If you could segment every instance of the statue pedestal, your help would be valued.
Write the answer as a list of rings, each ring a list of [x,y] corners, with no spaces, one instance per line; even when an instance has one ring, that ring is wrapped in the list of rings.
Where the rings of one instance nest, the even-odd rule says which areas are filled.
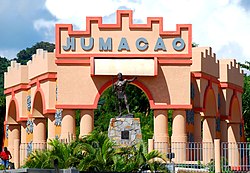
[[[112,118],[111,120],[110,118],[110,123],[108,131],[108,134],[109,138],[117,144],[121,146],[131,146],[138,143],[142,141],[142,137],[140,125],[140,119],[138,118]]]

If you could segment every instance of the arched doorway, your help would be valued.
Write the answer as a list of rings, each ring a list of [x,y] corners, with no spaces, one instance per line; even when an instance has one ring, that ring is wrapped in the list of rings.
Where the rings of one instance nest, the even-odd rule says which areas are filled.
[[[38,146],[34,146],[39,148],[44,146],[42,145],[46,143],[47,136],[46,133],[46,120],[43,113],[44,108],[43,99],[44,99],[42,95],[42,91],[37,91],[35,94],[34,100],[33,101],[32,118],[34,118],[34,123],[33,140],[33,144]]]
[[[142,135],[144,142],[147,142],[147,140],[152,138],[153,136],[153,122],[154,117],[153,110],[150,109],[150,107],[147,95],[145,94],[143,90],[142,90],[134,84],[129,84],[126,88],[126,92],[128,99],[129,108],[131,113],[133,113],[135,118],[140,118],[141,124]],[[94,123],[94,127],[96,130],[103,131],[107,131],[109,126],[110,119],[113,118],[117,117],[119,114],[118,105],[118,101],[111,85],[103,92],[102,93],[98,102],[98,105],[96,111],[95,109]],[[122,110],[125,115],[127,112],[125,106],[125,104],[121,104],[124,106]]]
[[[10,160],[15,163],[16,166],[19,166],[19,150],[18,150],[20,142],[21,134],[21,127],[17,120],[19,116],[18,114],[19,112],[17,102],[16,100],[12,98],[8,109],[8,113],[6,119],[6,125],[8,126],[8,130],[7,135],[9,136],[6,136],[8,144],[8,148],[12,155],[14,159],[15,160]]]
[[[213,153],[213,142],[216,137],[216,123],[217,107],[215,94],[213,89],[209,87],[206,91],[205,93],[204,102],[204,116],[203,118],[202,129],[203,155],[203,163],[207,163],[211,161],[212,158],[214,158]]]
[[[240,163],[240,156],[238,142],[240,142],[240,131],[241,115],[240,106],[238,99],[236,95],[233,95],[230,104],[229,117],[228,128],[227,126],[228,138],[228,161],[230,166],[234,167],[239,165]]]

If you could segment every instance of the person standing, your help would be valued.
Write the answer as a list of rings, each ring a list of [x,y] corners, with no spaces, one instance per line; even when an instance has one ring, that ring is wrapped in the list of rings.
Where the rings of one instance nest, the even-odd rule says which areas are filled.
[[[4,149],[0,154],[1,160],[2,158],[2,163],[5,167],[7,170],[9,166],[9,159],[13,158],[12,157],[11,153],[8,151],[7,147],[4,147]]]

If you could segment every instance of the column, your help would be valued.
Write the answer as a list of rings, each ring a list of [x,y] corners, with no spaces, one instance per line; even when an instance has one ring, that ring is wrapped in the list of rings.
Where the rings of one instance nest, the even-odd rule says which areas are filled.
[[[221,120],[221,142],[227,142],[228,140],[227,126],[227,122],[225,120]]]
[[[202,148],[203,154],[203,164],[207,164],[208,163],[213,159],[214,159],[214,147],[213,143],[215,138],[216,132],[216,122],[215,117],[209,116],[204,116],[203,127],[203,144]]]
[[[14,139],[14,150],[13,157],[15,169],[20,168],[20,139]]]
[[[194,115],[194,142],[196,142],[192,144],[193,149],[189,149],[188,154],[192,153],[192,155],[195,161],[196,160],[202,160],[201,150],[202,146],[202,142],[201,144],[202,139],[201,132],[202,132],[201,127],[201,118],[202,112],[195,112]]]
[[[228,161],[229,167],[230,165],[233,170],[237,170],[237,166],[239,166],[240,155],[238,146],[237,142],[241,141],[240,140],[240,124],[238,123],[228,123]]]
[[[44,118],[35,118],[34,121],[33,139],[33,149],[36,150],[36,149],[41,150],[46,148],[46,119]]]
[[[9,130],[8,145],[8,149],[12,155],[13,157],[10,161],[13,162],[18,158],[14,158],[14,154],[15,149],[14,148],[14,144],[15,140],[19,140],[20,142],[20,125],[16,124],[10,124],[9,126]]]
[[[201,142],[201,113],[199,112],[195,112],[194,117],[194,141],[197,142]]]
[[[167,110],[154,110],[154,145],[156,146],[153,148],[166,154],[169,147],[169,143],[168,126],[168,119]]]
[[[148,153],[149,153],[154,150],[154,140],[152,139],[148,139]]]
[[[220,146],[220,139],[216,139],[215,138],[214,143],[215,147],[214,145],[215,159],[214,158],[215,162],[215,173],[220,173],[221,171],[221,166],[220,161],[221,157],[220,153],[221,155],[220,151],[221,153]]]
[[[26,156],[26,147],[25,147],[27,142],[26,139],[27,135],[26,137],[27,134],[26,129],[26,120],[25,122],[21,122],[21,137],[20,152],[20,165],[21,167],[24,163]]]
[[[61,134],[61,139],[65,140],[65,142],[70,142],[71,140],[75,139],[75,125],[76,127],[75,120],[75,110],[63,110],[62,117]]]
[[[175,162],[176,163],[184,163],[186,160],[186,145],[187,141],[186,126],[186,111],[184,110],[174,110],[173,112],[173,116],[172,131],[171,144],[172,152],[175,153],[175,158],[173,159]]]
[[[88,135],[93,131],[94,127],[94,110],[81,110],[81,114],[80,127],[80,131],[79,138],[83,137],[84,136]]]
[[[53,139],[55,139],[55,114],[48,114],[47,118],[48,116],[48,140]]]

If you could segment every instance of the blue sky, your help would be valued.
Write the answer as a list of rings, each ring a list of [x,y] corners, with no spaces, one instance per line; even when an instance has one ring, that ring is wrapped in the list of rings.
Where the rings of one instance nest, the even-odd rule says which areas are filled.
[[[84,29],[86,16],[103,16],[105,23],[115,23],[115,13],[117,9],[130,9],[134,11],[134,23],[146,23],[146,17],[164,17],[164,30],[175,30],[175,25],[189,23],[193,24],[193,41],[199,44],[199,46],[209,46],[213,48],[213,52],[217,54],[217,58],[236,58],[239,62],[250,61],[250,0],[157,0],[75,0],[0,0],[0,56],[4,56],[10,58],[14,58],[19,51],[31,46],[40,41],[45,41],[54,42],[54,27],[56,23],[68,23],[73,24],[74,29]]]

